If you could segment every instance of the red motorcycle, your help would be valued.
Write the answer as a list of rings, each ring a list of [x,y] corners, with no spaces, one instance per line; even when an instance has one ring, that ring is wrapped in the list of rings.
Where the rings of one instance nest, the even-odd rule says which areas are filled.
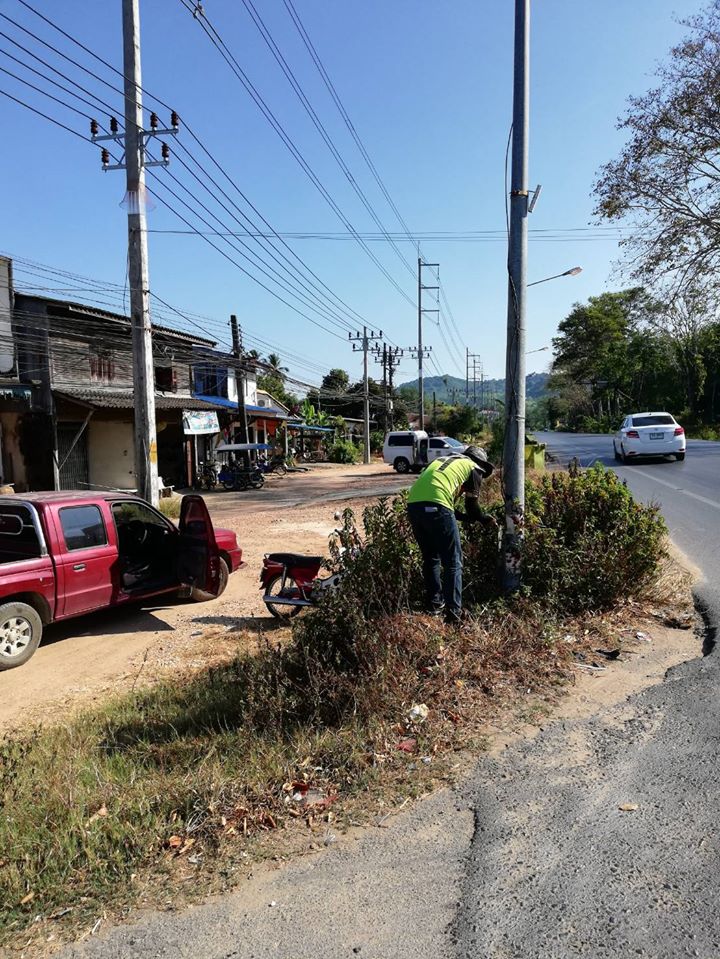
[[[298,615],[304,608],[318,605],[328,591],[337,587],[343,575],[341,571],[322,578],[317,577],[325,557],[281,552],[265,554],[260,578],[263,600],[271,614],[282,621]],[[353,556],[360,545],[356,530],[351,526],[335,529],[331,544],[331,553],[336,561],[348,549]],[[335,520],[341,520],[340,513],[335,513]]]
[[[311,556],[289,553],[270,553],[263,558],[263,568],[260,575],[261,587],[264,591],[263,600],[271,614],[279,619],[289,619],[301,612],[302,608],[318,605],[326,590],[336,587],[341,577],[339,573],[323,578],[317,578],[323,561],[323,556]]]

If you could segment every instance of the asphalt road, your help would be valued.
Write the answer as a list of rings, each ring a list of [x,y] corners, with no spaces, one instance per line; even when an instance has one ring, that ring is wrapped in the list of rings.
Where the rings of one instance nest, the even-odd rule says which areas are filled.
[[[697,594],[713,626],[720,622],[720,443],[689,440],[686,460],[680,463],[671,458],[646,459],[625,466],[614,461],[611,437],[588,434],[547,433],[535,434],[564,465],[576,456],[583,467],[598,462],[612,468],[626,481],[636,497],[646,502],[655,502],[660,505],[673,541],[704,574],[704,582],[698,583]]]
[[[457,791],[445,790],[418,804],[388,828],[359,834],[358,842],[288,866],[214,902],[180,915],[156,914],[62,953],[65,959],[335,959],[574,959],[675,959],[686,956],[720,958],[720,913],[714,903],[720,857],[716,804],[720,788],[720,680],[716,654],[702,657],[698,643],[690,660],[638,694],[590,719],[579,717],[549,724],[536,738],[479,761],[473,776]],[[691,443],[685,464],[659,462],[617,468],[639,497],[660,501],[674,538],[707,578],[701,592],[712,616],[716,616],[720,444]],[[597,458],[614,467],[607,437],[550,435],[546,439],[561,459],[576,456],[587,466]]]
[[[472,792],[476,829],[467,860],[461,908],[455,928],[458,956],[488,959],[566,957],[675,959],[681,956],[720,957],[720,918],[713,902],[717,879],[718,841],[716,802],[720,781],[718,762],[720,683],[716,655],[696,658],[670,672],[664,681],[595,719],[551,726],[537,740],[507,752],[498,763],[480,763]],[[720,537],[720,443],[690,442],[685,463],[663,460],[621,466],[614,462],[610,437],[550,433],[537,436],[563,461],[576,456],[584,467],[598,460],[616,469],[639,498],[660,503],[674,540],[706,576],[699,592],[711,621],[717,623],[719,594],[717,564]]]

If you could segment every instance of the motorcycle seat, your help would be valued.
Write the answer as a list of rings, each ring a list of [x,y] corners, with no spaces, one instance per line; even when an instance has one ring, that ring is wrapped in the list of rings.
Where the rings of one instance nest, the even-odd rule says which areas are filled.
[[[323,562],[324,557],[320,556],[312,556],[289,553],[271,553],[266,556],[269,561],[287,566],[293,566],[302,568],[313,567],[317,566]]]

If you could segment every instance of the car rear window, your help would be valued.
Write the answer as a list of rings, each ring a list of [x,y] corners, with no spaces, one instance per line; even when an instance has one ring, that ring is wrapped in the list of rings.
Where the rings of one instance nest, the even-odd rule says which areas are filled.
[[[388,446],[393,447],[401,447],[412,446],[412,434],[406,433],[401,434],[391,434],[388,438]]]
[[[41,557],[41,547],[30,510],[25,505],[11,505],[3,504],[0,508],[0,564],[29,559],[35,559]]]
[[[672,416],[668,414],[656,414],[658,415],[636,416],[632,417],[632,425],[635,427],[660,426],[667,426],[674,425],[675,422]]]

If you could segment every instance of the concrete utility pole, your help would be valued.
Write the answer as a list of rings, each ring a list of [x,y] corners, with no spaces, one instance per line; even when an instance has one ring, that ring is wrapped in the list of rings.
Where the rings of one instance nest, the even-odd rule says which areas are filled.
[[[363,354],[363,385],[364,407],[364,464],[368,465],[370,461],[370,423],[368,369],[368,353],[371,342],[381,340],[383,336],[382,330],[376,334],[373,330],[369,331],[364,325],[362,334],[358,332],[354,335],[349,333],[348,337],[352,344],[353,352],[362,350]]]
[[[418,258],[418,335],[417,347],[411,347],[410,351],[416,354],[418,363],[418,383],[419,399],[420,429],[425,429],[425,417],[423,360],[428,356],[428,352],[423,346],[423,318],[425,313],[439,313],[439,309],[423,309],[423,290],[439,290],[439,286],[425,286],[422,281],[422,271],[424,267],[440,268],[438,263],[424,263],[421,257]]]
[[[249,443],[249,431],[245,398],[245,376],[242,364],[242,339],[236,315],[231,315],[230,319],[233,355],[238,361],[235,367],[235,372],[240,432],[240,443]],[[245,452],[242,457],[246,467],[249,467],[250,459],[249,453]]]
[[[394,375],[395,367],[400,364],[404,352],[400,347],[395,347],[388,351],[388,385],[389,389],[388,410],[388,430],[394,429]]]
[[[154,370],[149,300],[149,279],[145,203],[144,147],[141,78],[139,0],[122,0],[125,113],[125,152],[128,216],[128,274],[132,328],[135,444],[135,476],[139,495],[155,505],[159,502]]]
[[[126,170],[126,201],[128,213],[128,273],[132,336],[136,487],[139,495],[155,505],[158,501],[157,462],[157,441],[155,411],[155,384],[149,297],[149,276],[145,208],[145,167],[169,165],[170,150],[165,142],[161,144],[161,159],[148,162],[145,156],[146,139],[158,136],[177,134],[179,121],[176,112],[171,112],[171,127],[160,129],[157,115],[151,113],[149,130],[143,129],[141,63],[140,46],[139,0],[122,0],[125,131],[120,133],[116,117],[110,117],[110,134],[100,136],[98,122],[93,118],[90,123],[92,142],[114,142],[124,149],[124,159],[111,165],[110,151],[104,147],[101,152],[103,170]]]
[[[524,452],[526,396],[525,380],[527,255],[529,102],[529,50],[530,0],[515,0],[514,79],[511,187],[510,194],[510,227],[508,257],[508,297],[505,411],[506,415],[503,466],[505,498],[504,561],[504,586],[507,591],[516,591],[521,583],[521,562],[524,532],[525,483]]]
[[[394,367],[399,365],[403,351],[398,347],[390,347],[384,342],[381,350],[379,346],[374,347],[375,362],[382,365],[383,373],[383,388],[385,403],[385,426],[386,432],[392,429],[393,395],[393,381]]]
[[[465,394],[466,404],[470,403],[469,402],[469,356],[470,356],[468,347],[466,347],[466,379]]]

